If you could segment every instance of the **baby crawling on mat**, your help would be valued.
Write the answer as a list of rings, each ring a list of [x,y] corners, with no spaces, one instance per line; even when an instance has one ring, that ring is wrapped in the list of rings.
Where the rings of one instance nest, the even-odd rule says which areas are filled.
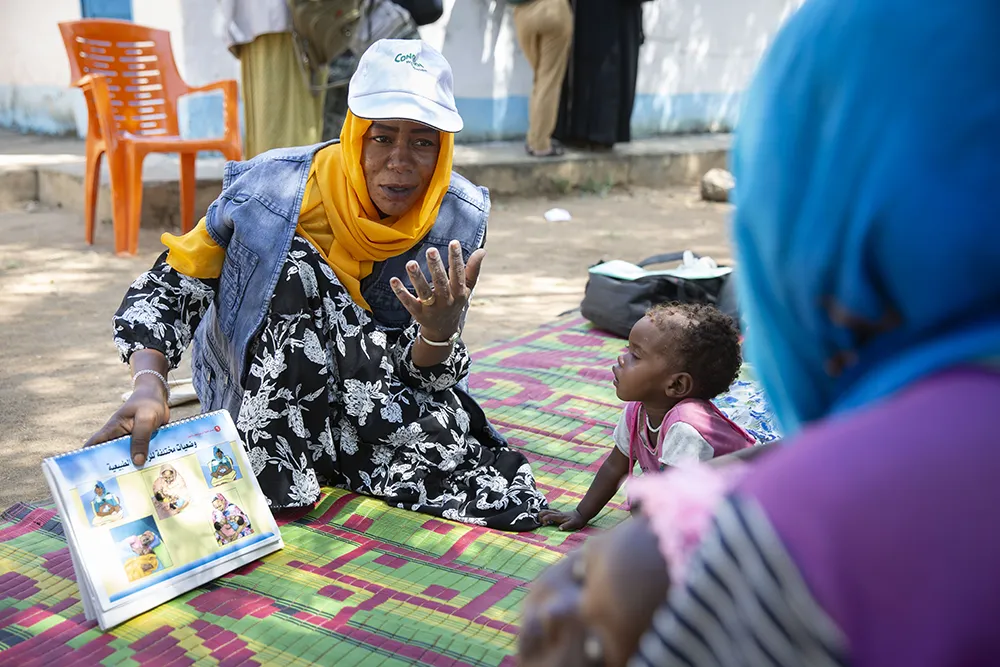
[[[519,659],[525,667],[625,666],[672,582],[683,578],[686,563],[710,521],[713,508],[743,472],[739,463],[711,469],[696,464],[751,448],[755,440],[721,413],[709,400],[726,391],[739,373],[741,358],[738,332],[733,321],[710,305],[672,305],[654,308],[631,329],[628,346],[613,369],[617,396],[627,403],[614,434],[615,444],[578,507],[571,512],[545,511],[539,515],[543,524],[557,524],[564,530],[581,529],[609,502],[637,460],[644,475],[629,484],[629,500],[642,502],[642,515],[587,541],[586,545],[545,571],[533,584],[527,600],[519,640]],[[679,466],[668,475],[647,474]]]
[[[538,516],[542,525],[557,525],[563,530],[577,530],[585,526],[606,506],[637,462],[644,474],[687,463],[702,462],[753,446],[755,439],[724,415],[710,400],[726,391],[737,377],[741,364],[739,333],[732,319],[712,306],[697,304],[671,304],[653,308],[631,329],[628,344],[613,369],[617,398],[627,402],[613,436],[615,444],[577,508],[570,511],[543,510]]]

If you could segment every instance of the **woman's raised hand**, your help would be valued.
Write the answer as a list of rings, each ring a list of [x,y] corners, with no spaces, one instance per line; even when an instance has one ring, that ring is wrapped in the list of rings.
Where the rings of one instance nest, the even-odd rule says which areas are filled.
[[[447,272],[438,251],[435,247],[427,251],[428,266],[431,276],[430,284],[416,261],[407,263],[407,272],[417,294],[416,298],[407,291],[401,280],[392,277],[390,284],[397,297],[421,328],[421,336],[430,341],[445,342],[460,330],[463,314],[469,302],[471,292],[477,283],[481,267],[486,251],[480,248],[470,256],[468,264],[464,263],[460,243],[453,240],[449,245],[449,268]]]

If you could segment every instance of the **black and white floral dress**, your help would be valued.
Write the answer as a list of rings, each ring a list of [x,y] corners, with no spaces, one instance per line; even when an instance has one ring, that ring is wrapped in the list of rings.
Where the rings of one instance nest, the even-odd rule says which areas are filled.
[[[356,305],[328,265],[307,241],[295,236],[271,301],[270,311],[253,351],[239,415],[233,415],[245,440],[254,471],[273,509],[304,506],[316,502],[323,482],[382,498],[391,505],[458,521],[505,530],[529,530],[537,527],[537,513],[547,505],[536,486],[527,458],[490,434],[482,410],[454,386],[469,372],[469,351],[459,342],[445,363],[420,369],[410,361],[417,326],[401,331],[380,329],[365,310]],[[218,280],[200,280],[180,274],[164,262],[165,255],[133,283],[114,319],[115,342],[125,362],[136,349],[151,348],[164,352],[172,368],[176,367],[213,297]]]

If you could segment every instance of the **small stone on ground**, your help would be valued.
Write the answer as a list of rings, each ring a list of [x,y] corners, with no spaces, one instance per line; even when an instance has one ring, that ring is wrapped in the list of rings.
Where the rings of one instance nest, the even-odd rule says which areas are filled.
[[[735,185],[735,181],[733,175],[729,172],[723,169],[717,168],[713,168],[703,176],[701,184],[701,194],[703,201],[723,203],[729,201],[730,194]]]

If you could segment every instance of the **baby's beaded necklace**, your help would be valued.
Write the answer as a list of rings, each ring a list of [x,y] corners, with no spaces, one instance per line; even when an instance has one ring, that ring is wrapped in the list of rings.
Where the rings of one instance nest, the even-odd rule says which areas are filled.
[[[644,413],[647,429],[653,433],[658,433],[662,427],[662,423],[658,426],[654,428],[649,419],[648,413]]]
[[[651,455],[656,456],[658,452],[659,445],[658,438],[659,433],[662,427],[662,423],[654,428],[649,419],[648,414],[643,406],[642,410],[645,423],[647,429],[646,440],[649,442],[642,442],[642,437],[640,440],[645,448]]]

